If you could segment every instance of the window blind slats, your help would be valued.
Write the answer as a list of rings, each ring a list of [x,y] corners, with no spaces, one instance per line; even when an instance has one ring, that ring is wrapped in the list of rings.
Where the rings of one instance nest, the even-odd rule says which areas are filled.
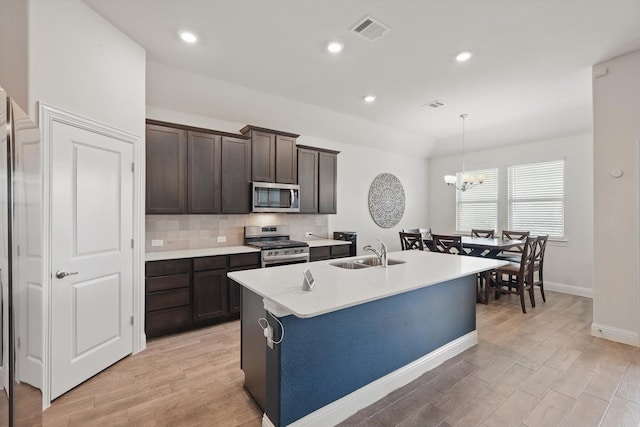
[[[498,187],[498,168],[490,169],[470,171],[465,172],[466,175],[472,175],[485,174],[485,180],[482,184],[464,192],[460,191],[456,191],[457,209],[457,221],[456,227],[458,231],[469,232],[472,228],[491,229],[497,229]],[[459,185],[462,181],[462,173],[458,173],[457,176]]]
[[[533,164],[512,166],[508,168],[508,223],[509,229],[518,230],[529,230],[533,235],[546,234],[555,237],[564,237],[564,160]]]

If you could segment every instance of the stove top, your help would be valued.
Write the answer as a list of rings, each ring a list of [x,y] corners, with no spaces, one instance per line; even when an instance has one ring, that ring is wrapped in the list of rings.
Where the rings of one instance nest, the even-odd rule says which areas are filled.
[[[308,243],[300,241],[288,240],[263,240],[259,241],[247,241],[246,245],[254,247],[265,250],[276,249],[291,248],[304,247],[308,247]]]

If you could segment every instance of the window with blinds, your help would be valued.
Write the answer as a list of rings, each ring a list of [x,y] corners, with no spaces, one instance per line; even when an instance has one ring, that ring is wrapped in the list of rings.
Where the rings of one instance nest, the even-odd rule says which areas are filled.
[[[564,160],[550,162],[512,166],[508,168],[508,226],[510,230],[529,230],[532,235],[547,234],[551,237],[564,237],[564,172],[565,164]]]
[[[456,227],[459,232],[470,232],[472,228],[479,229],[492,229],[497,230],[498,190],[498,168],[490,169],[470,171],[465,172],[466,175],[472,175],[485,174],[485,181],[481,184],[476,186],[466,191],[456,191],[457,210],[456,221]],[[458,183],[462,182],[462,173],[457,173]]]

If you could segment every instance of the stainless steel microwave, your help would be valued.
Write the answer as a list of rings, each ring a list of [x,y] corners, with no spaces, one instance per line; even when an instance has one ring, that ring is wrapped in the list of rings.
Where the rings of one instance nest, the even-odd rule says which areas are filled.
[[[252,182],[252,212],[272,212],[291,213],[300,211],[299,198],[299,193],[300,189],[299,185],[291,184],[286,184],[259,182]]]

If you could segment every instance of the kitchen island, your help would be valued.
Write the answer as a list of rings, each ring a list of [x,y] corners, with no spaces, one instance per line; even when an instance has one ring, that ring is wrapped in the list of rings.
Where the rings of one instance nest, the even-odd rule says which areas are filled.
[[[264,413],[263,426],[310,425],[333,425],[477,343],[477,334],[475,329],[476,273],[503,266],[503,261],[418,251],[389,253],[389,258],[405,262],[384,268],[378,267],[346,269],[331,265],[350,258],[230,273],[228,277],[242,285],[242,334],[241,367],[245,374],[245,388]],[[312,291],[302,291],[303,272],[308,266],[316,280]],[[268,323],[273,330],[273,348],[269,347],[262,332]]]

